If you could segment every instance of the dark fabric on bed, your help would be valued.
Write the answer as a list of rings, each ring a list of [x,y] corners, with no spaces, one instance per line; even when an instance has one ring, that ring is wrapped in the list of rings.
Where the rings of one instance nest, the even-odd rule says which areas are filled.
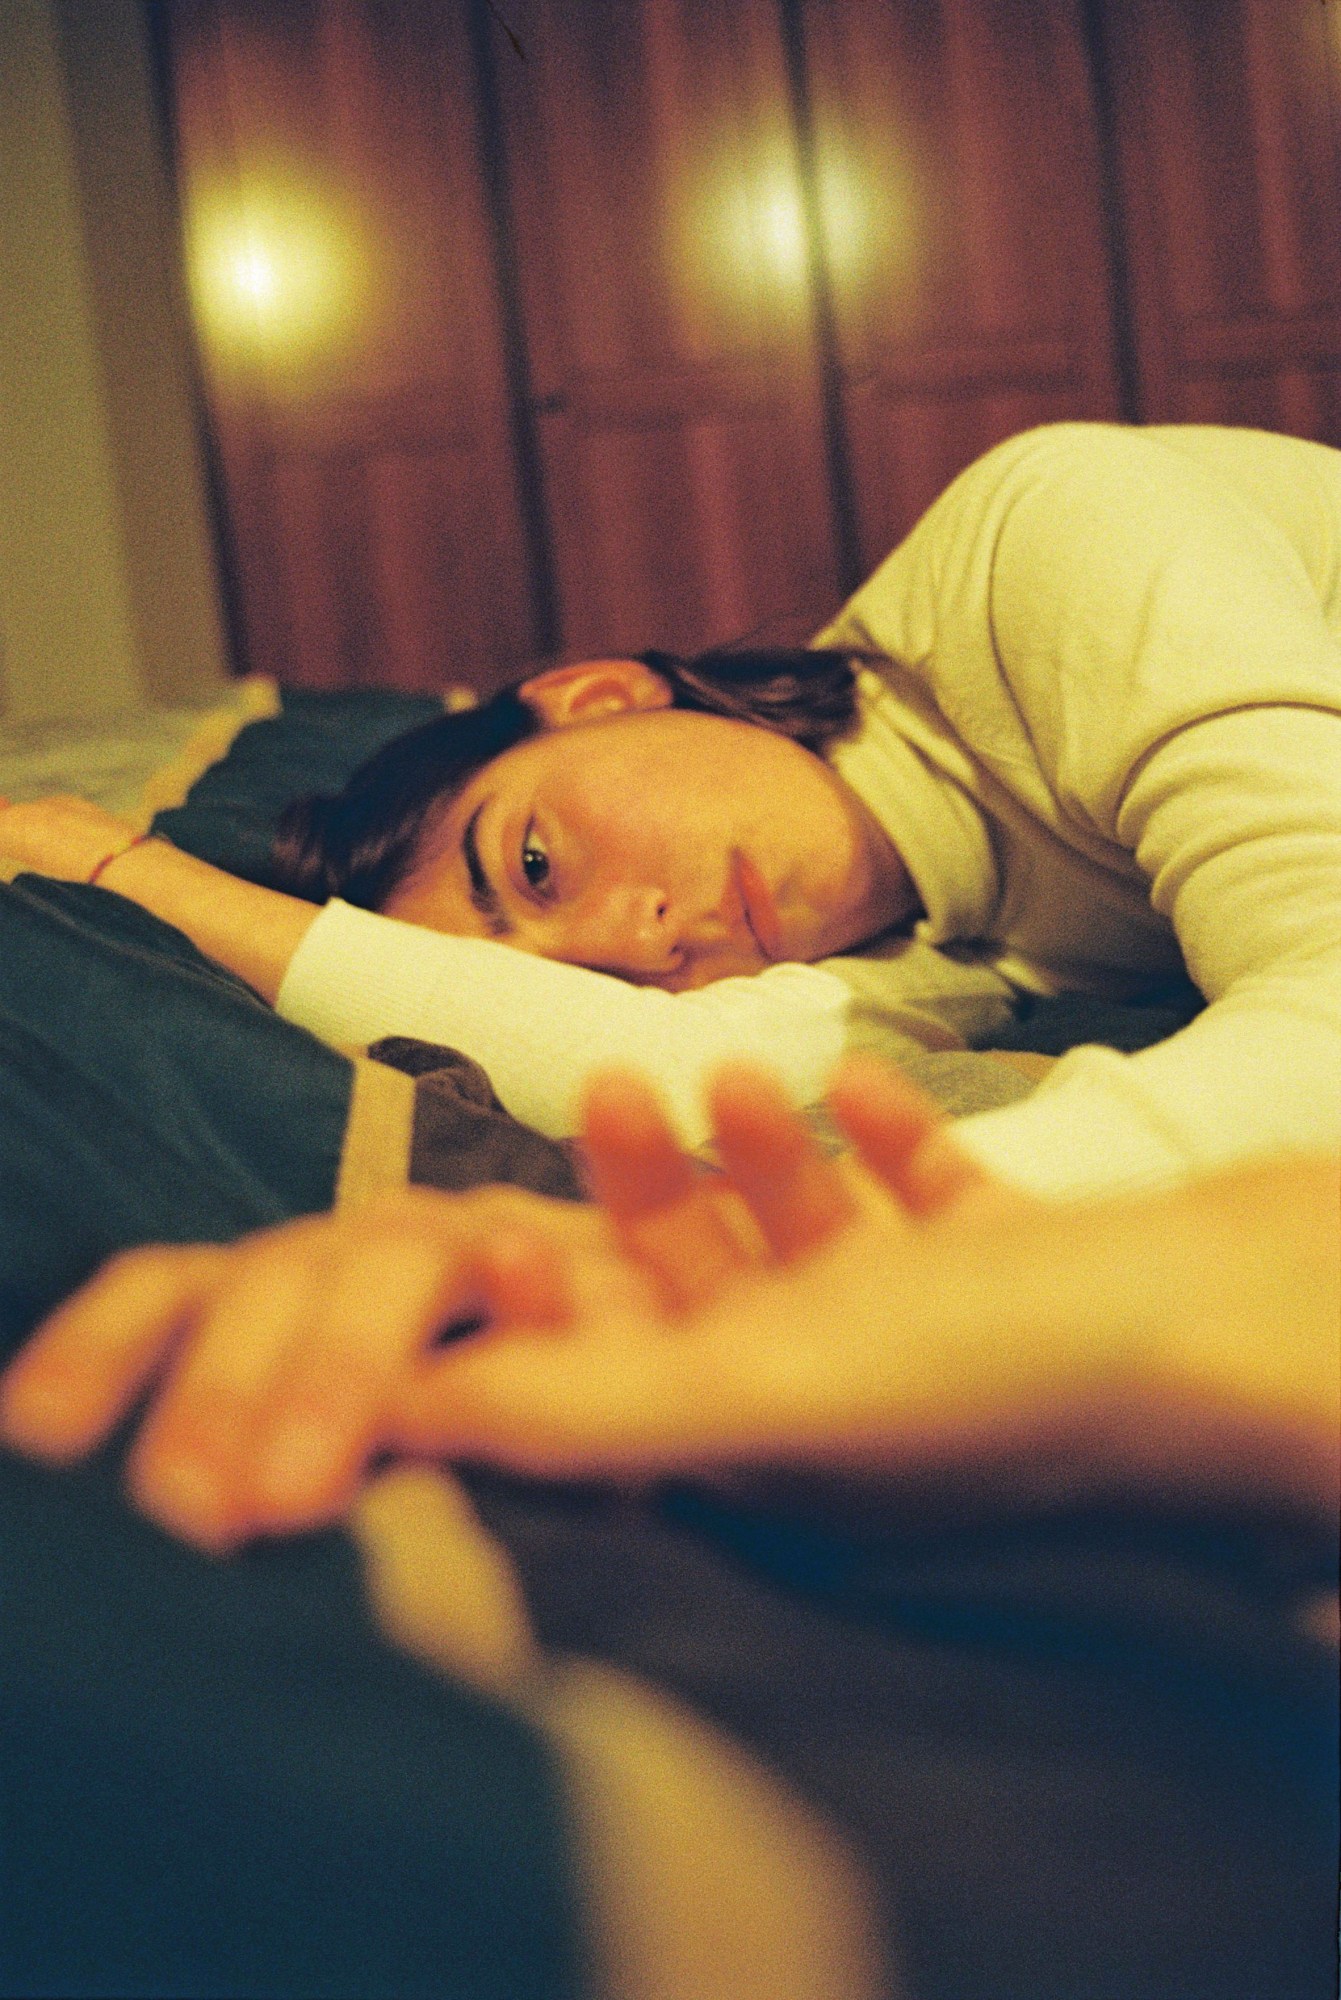
[[[0,1202],[0,1341],[5,1349],[114,1251],[148,1241],[228,1240],[249,1230],[329,1205],[347,1116],[352,1071],[348,1062],[276,1016],[250,989],[196,952],[185,938],[127,901],[97,889],[25,877],[0,891],[0,1136],[5,1177]]]
[[[1289,1626],[1300,1588],[1335,1577],[1335,1555],[1304,1531],[1260,1524],[1207,1523],[1096,1509],[1029,1521],[926,1530],[906,1521],[849,1532],[681,1489],[657,1505],[591,1494],[545,1495],[491,1475],[475,1475],[476,1504],[515,1556],[542,1636],[552,1645],[595,1653],[665,1684],[758,1751],[850,1833],[880,1882],[897,1957],[920,2000],[1334,2000],[1337,1752],[1335,1656]]]
[[[497,1098],[482,1067],[459,1052],[411,1038],[389,1036],[370,1046],[368,1055],[417,1079],[411,1158],[411,1178],[415,1183],[456,1192],[497,1182],[507,1182],[562,1199],[581,1199],[582,1189],[571,1151],[512,1121]]]
[[[0,1801],[4,1907],[0,1914],[0,1994],[452,1996],[465,2000],[525,2000],[580,1991],[562,1808],[545,1746],[515,1720],[413,1670],[370,1632],[351,1547],[339,1535],[288,1543],[221,1565],[189,1554],[129,1512],[112,1462],[57,1476],[0,1456]],[[111,1252],[145,1241],[218,1240],[330,1204],[348,1112],[352,1068],[135,905],[96,889],[24,878],[0,893],[0,1357]],[[494,1176],[572,1184],[567,1157],[472,1092],[455,1106],[436,1051],[423,1125],[445,1172],[487,1160]],[[428,1174],[436,1164],[426,1140],[417,1163]]]
[[[992,1036],[989,1047],[1057,1056],[1082,1043],[1097,1043],[1125,1052],[1136,1052],[1176,1033],[1205,1008],[1201,993],[1187,980],[1179,980],[1154,991],[1141,1003],[1120,1003],[1077,993],[1051,997],[1020,995],[1015,1021]]]
[[[295,1540],[215,1563],[169,1540],[127,1510],[110,1463],[52,1475],[0,1455],[0,1682],[5,1690],[0,1766],[3,1908],[0,1912],[0,1994],[18,1996],[163,1996],[163,2000],[352,2000],[572,2000],[585,1991],[559,1784],[542,1741],[511,1714],[425,1672],[386,1646],[370,1626],[352,1544],[336,1533]]]
[[[331,1205],[350,1102],[352,1068],[348,1060],[280,1018],[248,987],[201,954],[178,932],[121,898],[98,889],[25,877],[0,892],[0,1356],[113,1252],[145,1242],[220,1241]],[[457,1188],[492,1179],[569,1197],[578,1189],[565,1149],[519,1125],[498,1104],[477,1066],[422,1044],[402,1044],[398,1067],[419,1068],[411,1172],[422,1183]]]

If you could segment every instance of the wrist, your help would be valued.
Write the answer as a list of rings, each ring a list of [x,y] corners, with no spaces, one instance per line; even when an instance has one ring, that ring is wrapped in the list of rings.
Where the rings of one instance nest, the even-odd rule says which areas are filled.
[[[170,921],[179,921],[174,908],[162,907],[165,894],[172,900],[180,863],[185,862],[190,866],[190,859],[163,837],[147,832],[127,840],[107,855],[95,873],[98,885],[149,908]]]
[[[93,886],[102,884],[108,870],[128,853],[152,837],[148,832],[129,834],[117,844],[109,848],[94,865],[85,879],[86,885]]]
[[[184,933],[205,954],[241,977],[273,1005],[291,956],[318,913],[315,906],[236,878],[180,849],[164,837],[151,836],[126,846],[107,861],[99,881]]]

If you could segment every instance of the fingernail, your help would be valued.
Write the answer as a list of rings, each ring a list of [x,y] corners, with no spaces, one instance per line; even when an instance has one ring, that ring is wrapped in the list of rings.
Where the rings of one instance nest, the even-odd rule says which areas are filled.
[[[279,1426],[260,1456],[253,1480],[254,1489],[263,1502],[297,1510],[325,1500],[336,1458],[329,1426],[309,1417],[297,1417]]]

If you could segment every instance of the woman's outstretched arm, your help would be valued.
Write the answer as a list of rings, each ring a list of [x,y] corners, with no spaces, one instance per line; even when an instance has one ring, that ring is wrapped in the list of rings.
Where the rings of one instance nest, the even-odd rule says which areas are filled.
[[[781,965],[756,978],[726,980],[693,993],[674,994],[520,951],[489,939],[444,934],[333,901],[323,908],[237,879],[158,840],[137,841],[132,828],[83,800],[49,799],[0,809],[0,855],[37,872],[115,890],[183,931],[201,950],[245,979],[287,1018],[335,1047],[363,1046],[387,1035],[407,1036],[456,1048],[482,1064],[507,1111],[551,1138],[576,1134],[583,1090],[595,1073],[614,1064],[637,1068],[664,1093],[684,1142],[699,1145],[710,1134],[703,1086],[724,1062],[749,1056],[774,1066],[799,1104],[817,1103],[844,1045],[850,995],[840,980],[817,966]]]
[[[818,1104],[846,1040],[850,996],[842,981],[820,966],[784,963],[755,976],[729,978],[693,991],[674,993],[526,952],[486,938],[450,936],[333,901],[324,907],[295,954],[278,997],[279,1012],[333,1046],[363,1046],[383,1035],[401,1035],[456,1047],[483,1065],[502,1104],[515,1118],[552,1138],[569,1138],[579,1130],[583,1094],[594,1075],[612,1066],[637,1070],[662,1092],[683,1143],[697,1147],[711,1136],[704,1087],[721,1065],[742,1058],[764,1061],[782,1077],[794,1103]]]

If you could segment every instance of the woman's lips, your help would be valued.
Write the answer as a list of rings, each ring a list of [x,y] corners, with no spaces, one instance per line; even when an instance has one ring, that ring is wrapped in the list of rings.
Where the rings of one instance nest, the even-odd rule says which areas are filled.
[[[735,871],[745,922],[761,952],[768,960],[777,961],[783,957],[780,923],[771,888],[755,864],[737,849],[735,857]]]

